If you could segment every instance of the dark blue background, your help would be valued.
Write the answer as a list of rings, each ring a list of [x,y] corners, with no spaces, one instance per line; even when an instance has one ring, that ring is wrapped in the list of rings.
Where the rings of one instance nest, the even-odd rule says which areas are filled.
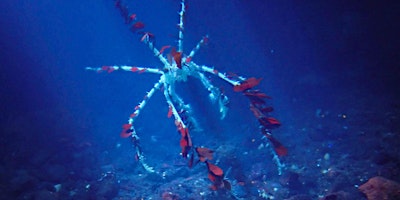
[[[221,1],[188,1],[188,11],[185,17],[185,38],[184,48],[187,53],[207,33],[211,41],[193,58],[196,63],[215,67],[221,71],[237,73],[246,77],[262,77],[261,89],[273,97],[274,115],[282,121],[283,127],[276,131],[285,143],[301,145],[292,136],[305,125],[314,123],[314,114],[317,109],[328,110],[335,114],[368,109],[385,111],[399,106],[400,48],[400,25],[399,21],[400,5],[397,1],[239,1]],[[0,95],[1,144],[4,163],[25,164],[24,158],[34,156],[38,150],[58,153],[65,149],[65,140],[80,146],[90,146],[96,154],[111,149],[122,141],[119,137],[121,126],[127,119],[132,110],[157,79],[157,75],[124,73],[100,74],[84,70],[85,66],[122,65],[159,66],[160,64],[124,23],[113,2],[108,0],[64,1],[39,0],[35,1],[5,0],[0,5]],[[179,0],[155,0],[151,1],[138,1],[130,4],[131,8],[146,25],[146,29],[155,34],[157,46],[174,45],[177,34],[176,24],[178,19]],[[208,125],[217,132],[235,128],[234,120],[253,121],[247,113],[247,103],[241,96],[232,92],[227,84],[216,81],[216,84],[224,87],[232,102],[228,120],[220,123],[226,128],[219,127],[218,114],[205,97],[193,103],[198,112],[203,108],[205,113],[200,113],[202,125]],[[174,139],[167,142],[172,144],[176,141],[174,123],[165,117],[168,109],[161,95],[157,94],[149,102],[138,122],[149,136],[154,135]],[[182,95],[189,103],[200,95],[206,95],[199,84],[194,81],[181,88]],[[97,161],[87,163],[94,166]],[[160,126],[164,132],[158,133]]]

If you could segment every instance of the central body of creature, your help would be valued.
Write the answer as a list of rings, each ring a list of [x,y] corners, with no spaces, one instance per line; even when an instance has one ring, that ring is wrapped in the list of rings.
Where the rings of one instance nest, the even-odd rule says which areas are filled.
[[[211,163],[213,151],[207,148],[194,146],[189,132],[198,125],[197,124],[189,104],[185,104],[183,100],[175,91],[175,82],[186,82],[189,76],[200,80],[204,87],[208,90],[211,101],[218,104],[222,119],[227,113],[229,100],[219,88],[214,86],[206,76],[207,73],[214,75],[233,86],[233,90],[237,92],[242,92],[250,101],[250,109],[260,124],[261,132],[273,146],[274,159],[280,168],[284,167],[279,160],[278,156],[286,155],[287,151],[285,147],[272,136],[270,130],[280,126],[280,122],[274,118],[268,116],[273,109],[266,105],[265,99],[271,98],[258,90],[251,89],[260,83],[261,79],[251,78],[246,78],[230,73],[231,74],[222,73],[212,67],[197,64],[192,60],[200,48],[208,42],[208,37],[204,36],[191,51],[186,55],[183,50],[185,2],[182,0],[179,14],[178,33],[178,41],[177,48],[170,46],[164,46],[159,49],[155,47],[154,39],[155,37],[152,33],[143,31],[144,27],[144,23],[138,21],[135,14],[129,13],[128,9],[120,0],[116,0],[115,4],[124,18],[127,24],[131,24],[131,30],[140,35],[140,41],[146,44],[163,65],[163,67],[158,68],[135,66],[104,66],[96,68],[88,67],[85,69],[100,72],[106,71],[110,73],[117,70],[141,73],[152,73],[161,75],[159,79],[147,93],[141,102],[135,106],[134,110],[131,114],[120,135],[123,138],[130,138],[135,149],[135,157],[148,172],[156,173],[155,169],[147,164],[140,145],[140,139],[134,127],[135,119],[139,116],[141,111],[157,90],[162,91],[169,108],[167,116],[174,117],[176,126],[181,135],[180,144],[182,157],[189,158],[189,167],[193,166],[195,154],[198,158],[197,163],[201,161],[207,165],[209,179],[213,182],[212,189],[230,189],[230,183],[224,179],[224,174],[221,168]],[[171,52],[165,56],[164,54],[167,49]]]

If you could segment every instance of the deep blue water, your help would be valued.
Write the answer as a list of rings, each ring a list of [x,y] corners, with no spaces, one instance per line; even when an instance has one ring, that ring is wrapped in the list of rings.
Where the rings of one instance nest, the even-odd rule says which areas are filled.
[[[219,166],[230,173],[226,175],[233,185],[232,192],[243,198],[257,199],[261,188],[278,199],[316,199],[334,195],[339,199],[366,199],[355,187],[378,175],[399,182],[399,112],[400,44],[399,3],[395,1],[376,2],[338,1],[228,1],[188,1],[185,19],[184,51],[188,53],[204,35],[208,35],[210,40],[193,59],[196,63],[214,67],[223,72],[233,72],[246,77],[259,77],[263,79],[258,88],[274,98],[268,102],[275,108],[272,115],[282,122],[282,126],[272,132],[288,149],[290,153],[281,159],[286,166],[283,176],[277,175],[276,167],[268,150],[256,150],[261,142],[257,122],[252,116],[244,96],[231,90],[231,86],[212,76],[213,83],[223,88],[231,102],[227,118],[220,122],[217,106],[208,101],[207,92],[195,78],[178,85],[178,91],[185,101],[191,104],[204,131],[193,135],[193,139],[215,150]],[[164,192],[170,192],[186,199],[234,198],[224,193],[216,193],[209,190],[206,169],[202,163],[190,170],[180,164],[187,161],[179,157],[179,138],[173,120],[167,118],[168,107],[160,91],[149,102],[135,124],[143,141],[143,148],[149,162],[156,166],[160,173],[167,172],[167,178],[144,177],[146,173],[134,159],[130,141],[118,137],[122,127],[137,104],[158,79],[158,75],[122,72],[100,73],[85,70],[86,66],[99,67],[106,65],[132,65],[162,67],[145,44],[140,42],[140,35],[131,32],[111,0],[64,1],[60,2],[45,0],[30,1],[18,0],[6,0],[1,3],[0,23],[1,105],[0,123],[1,133],[1,197],[5,199],[74,199],[161,198]],[[146,24],[145,29],[155,34],[157,47],[176,44],[179,0],[153,0],[127,3],[129,10]],[[335,175],[323,174],[323,170],[335,170]],[[101,179],[103,175],[111,180],[106,183]],[[59,191],[53,188],[58,184],[63,185]],[[189,181],[200,180],[197,186]],[[110,185],[110,192],[103,188]],[[278,192],[270,188],[279,188]]]

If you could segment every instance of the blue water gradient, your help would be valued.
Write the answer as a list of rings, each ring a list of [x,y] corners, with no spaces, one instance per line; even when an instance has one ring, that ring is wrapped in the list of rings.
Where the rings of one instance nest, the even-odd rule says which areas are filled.
[[[204,35],[208,35],[211,41],[193,58],[196,63],[215,67],[219,71],[236,73],[248,77],[264,78],[258,87],[272,97],[273,114],[283,125],[272,133],[289,149],[289,155],[281,159],[286,165],[285,176],[277,176],[276,167],[268,150],[257,150],[261,142],[256,121],[248,110],[248,101],[241,95],[232,91],[231,86],[213,77],[213,83],[222,87],[231,101],[227,119],[220,121],[217,106],[208,101],[207,92],[196,79],[178,85],[178,93],[192,106],[204,131],[193,136],[196,142],[231,153],[226,160],[220,152],[221,168],[232,171],[228,177],[234,185],[234,192],[241,198],[258,199],[259,189],[273,187],[285,192],[268,191],[277,198],[321,198],[346,193],[348,199],[366,199],[356,188],[377,174],[399,182],[399,104],[400,51],[399,2],[317,1],[294,1],[234,0],[230,1],[192,0],[187,2],[187,11],[185,15],[184,52],[188,53]],[[181,184],[179,178],[201,179],[206,185],[207,174],[203,165],[191,171],[176,164],[185,162],[179,157],[179,136],[172,120],[166,117],[168,108],[160,92],[151,99],[136,123],[149,161],[167,171],[184,171],[182,176],[175,174],[158,186],[158,179],[147,178],[148,183],[138,189],[130,189],[134,175],[145,173],[133,158],[133,150],[128,140],[118,137],[122,127],[137,104],[158,79],[158,75],[117,72],[109,74],[85,71],[85,66],[100,67],[104,65],[129,65],[161,67],[159,62],[137,34],[131,32],[111,0],[61,1],[39,0],[35,1],[17,0],[3,0],[0,6],[0,78],[1,178],[0,197],[5,199],[40,198],[56,196],[61,199],[90,199],[103,197],[107,199],[150,197],[167,198],[163,192],[173,192],[185,199],[199,191],[207,191],[205,199],[232,197],[213,193],[206,187],[198,187],[192,191],[168,190],[162,186]],[[156,46],[176,45],[179,4],[178,0],[129,1],[129,10],[137,14],[138,19],[146,24],[146,29],[156,35]],[[117,183],[110,192],[102,193],[102,177],[107,177],[107,172],[112,173]],[[351,178],[337,180],[334,176]],[[332,175],[323,170],[335,170]],[[57,184],[62,184],[61,189],[55,189]],[[264,187],[261,182],[272,183]]]

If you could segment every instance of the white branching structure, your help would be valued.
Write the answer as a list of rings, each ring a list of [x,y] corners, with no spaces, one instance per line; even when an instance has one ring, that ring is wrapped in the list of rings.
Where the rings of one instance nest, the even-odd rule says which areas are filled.
[[[247,79],[240,76],[223,73],[212,67],[198,64],[193,61],[196,54],[200,49],[208,40],[208,36],[204,36],[188,54],[184,53],[183,43],[184,33],[185,0],[181,0],[181,6],[179,14],[178,32],[177,51],[174,47],[168,46],[164,46],[158,49],[155,45],[154,40],[154,35],[149,32],[141,32],[137,31],[144,28],[144,24],[136,20],[136,15],[129,13],[127,7],[122,4],[121,0],[116,0],[116,7],[118,8],[128,24],[133,23],[131,30],[136,33],[140,34],[141,42],[145,43],[162,64],[162,66],[157,68],[152,67],[134,66],[116,66],[88,67],[85,69],[100,72],[111,72],[119,70],[130,72],[159,74],[160,78],[147,93],[141,102],[135,106],[133,111],[128,120],[128,123],[124,125],[120,136],[126,138],[130,137],[136,151],[135,157],[139,160],[144,168],[149,172],[155,172],[154,168],[148,165],[145,161],[140,145],[140,139],[134,125],[135,121],[148,102],[157,91],[162,91],[169,108],[168,116],[175,118],[175,124],[182,136],[180,144],[182,148],[182,154],[185,158],[189,155],[193,163],[193,146],[189,131],[197,127],[197,122],[193,116],[190,105],[185,103],[181,97],[175,92],[175,86],[177,82],[186,82],[189,76],[198,79],[208,91],[211,101],[217,103],[222,120],[227,114],[229,100],[220,89],[212,84],[208,79],[205,74],[211,74],[233,86],[235,92],[241,92],[250,99],[252,112],[254,113],[263,129],[271,129],[280,125],[278,121],[271,117],[267,117],[268,113],[272,111],[270,107],[266,107],[264,100],[267,96],[258,90],[251,89],[259,83],[260,79],[251,78]],[[218,184],[212,179],[217,190],[223,182],[223,173],[217,170],[207,159],[201,161],[206,163],[210,173],[218,177],[222,177]],[[199,157],[208,157],[201,149],[195,148]],[[166,49],[170,49],[170,54],[167,56],[163,55]],[[272,138],[268,130],[265,135],[268,139]],[[276,145],[281,146],[275,139],[272,143],[276,148]]]

